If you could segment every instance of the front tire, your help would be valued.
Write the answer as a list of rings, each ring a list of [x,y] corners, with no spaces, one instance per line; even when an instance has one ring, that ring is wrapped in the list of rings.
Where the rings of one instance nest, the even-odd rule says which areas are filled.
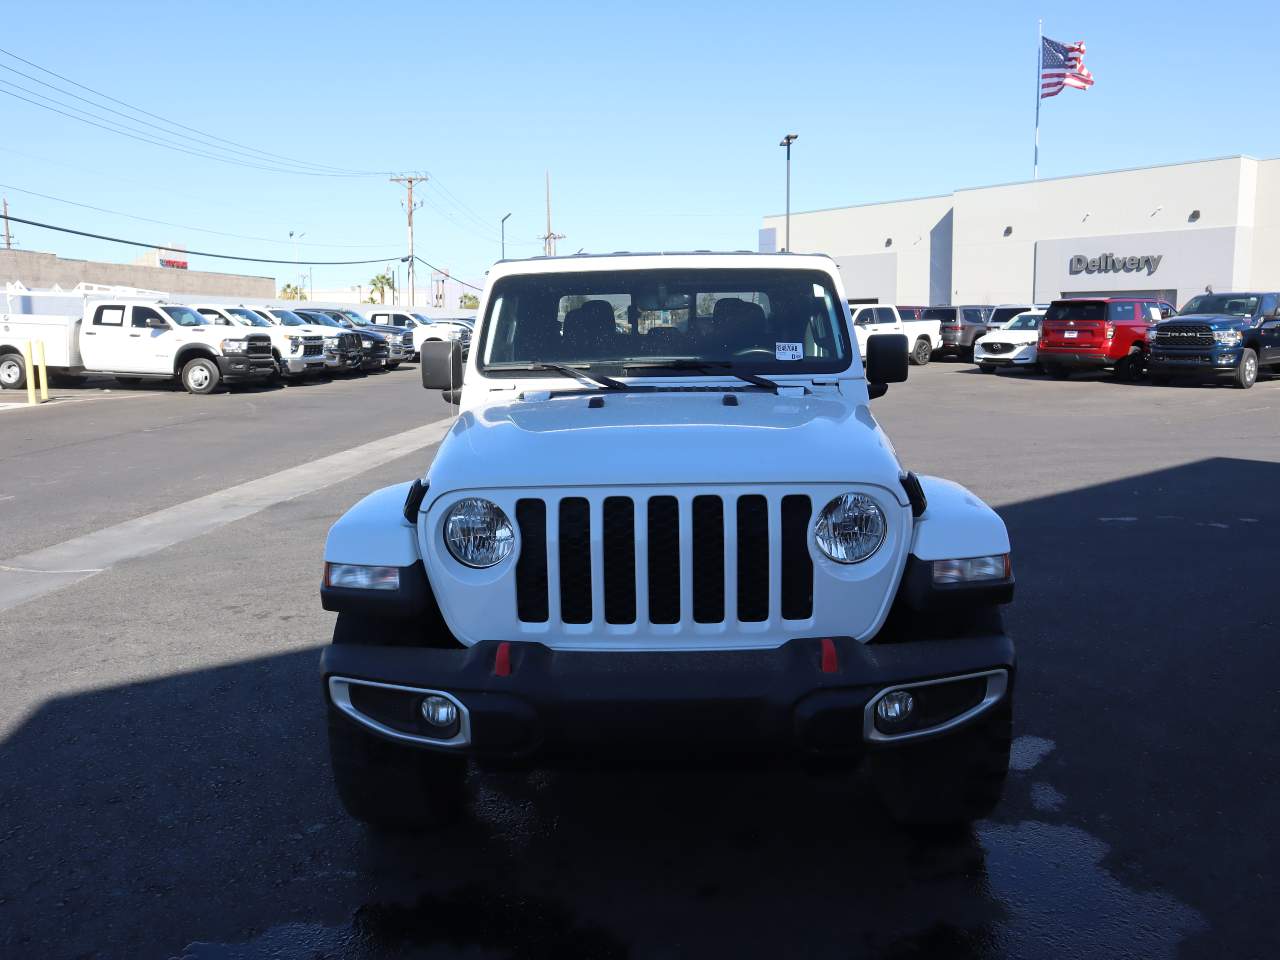
[[[1012,701],[1008,694],[1003,702],[959,732],[921,743],[883,749],[868,757],[868,767],[873,785],[890,817],[899,824],[912,826],[951,825],[968,823],[988,816],[1000,800],[1007,775],[1012,738]]]
[[[1133,348],[1129,353],[1115,364],[1113,371],[1114,377],[1118,380],[1125,382],[1136,382],[1140,380],[1145,370],[1145,356],[1139,348]]]
[[[1242,352],[1240,361],[1232,378],[1233,385],[1239,389],[1250,389],[1257,380],[1258,372],[1257,354],[1252,348],[1245,348]]]
[[[331,705],[328,711],[328,737],[334,783],[343,806],[351,816],[379,831],[397,832],[416,831],[455,820],[465,807],[466,760],[457,757],[442,755],[394,743],[367,732]]]
[[[220,374],[217,364],[208,358],[198,357],[187,362],[184,366],[181,373],[181,381],[185,390],[194,395],[205,395],[213,393],[217,387],[220,380]]]
[[[918,366],[923,366],[929,363],[932,356],[932,349],[927,338],[921,337],[916,342],[910,356],[911,363]]]
[[[21,354],[7,353],[0,357],[0,389],[20,390],[25,388],[27,379],[25,365]]]

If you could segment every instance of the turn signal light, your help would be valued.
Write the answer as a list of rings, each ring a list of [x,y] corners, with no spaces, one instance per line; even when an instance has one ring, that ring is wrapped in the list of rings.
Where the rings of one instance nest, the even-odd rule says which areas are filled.
[[[330,587],[378,590],[399,590],[399,568],[390,566],[373,566],[325,562],[325,584]]]
[[[932,579],[935,584],[955,584],[1008,579],[1012,573],[1009,554],[1001,554],[969,558],[932,561]]]

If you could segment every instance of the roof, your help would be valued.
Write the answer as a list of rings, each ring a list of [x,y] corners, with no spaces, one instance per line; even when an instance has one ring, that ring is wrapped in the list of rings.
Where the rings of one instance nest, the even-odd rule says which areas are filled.
[[[608,270],[706,269],[742,269],[766,266],[781,269],[836,271],[833,259],[826,254],[760,253],[745,251],[722,253],[707,251],[681,252],[586,254],[499,261],[491,270],[488,278],[490,282],[504,276],[525,274],[584,273]]]

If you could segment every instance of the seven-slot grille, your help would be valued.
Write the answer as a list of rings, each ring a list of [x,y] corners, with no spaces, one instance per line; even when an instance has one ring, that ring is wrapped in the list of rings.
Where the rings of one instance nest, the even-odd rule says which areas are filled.
[[[813,616],[813,567],[807,544],[812,505],[808,495],[787,495],[771,499],[758,493],[728,496],[705,494],[682,499],[669,495],[604,497],[595,505],[585,497],[569,496],[557,499],[521,498],[515,509],[522,545],[516,568],[517,617],[525,623],[544,623],[552,618],[569,625],[590,623],[674,625],[688,619],[698,624],[766,622],[773,608],[783,620],[804,620]],[[549,577],[549,556],[553,559],[558,578]],[[593,532],[593,516],[601,529]]]
[[[1158,327],[1156,333],[1155,344],[1164,347],[1204,348],[1213,346],[1214,340],[1212,330],[1208,325],[1200,324],[1179,324],[1171,327]]]

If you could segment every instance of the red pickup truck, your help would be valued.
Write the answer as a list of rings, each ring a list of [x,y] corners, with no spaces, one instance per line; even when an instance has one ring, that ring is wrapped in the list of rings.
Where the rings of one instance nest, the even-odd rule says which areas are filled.
[[[1148,353],[1148,332],[1152,324],[1176,312],[1172,304],[1154,299],[1127,297],[1055,300],[1050,306],[1042,323],[1037,351],[1038,360],[1044,370],[1055,379],[1065,379],[1076,369],[1112,369],[1117,379],[1138,380],[1145,370]]]

